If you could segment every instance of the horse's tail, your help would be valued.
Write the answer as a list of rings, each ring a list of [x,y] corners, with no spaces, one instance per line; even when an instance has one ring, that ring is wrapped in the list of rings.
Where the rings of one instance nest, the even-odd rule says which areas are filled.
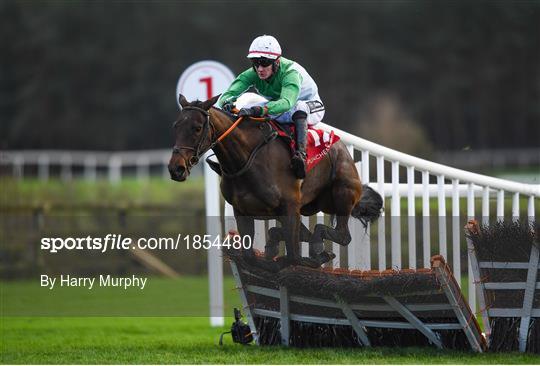
[[[350,215],[361,221],[365,228],[367,228],[367,224],[373,222],[377,220],[381,214],[383,210],[383,200],[380,194],[373,189],[367,185],[362,185],[362,194],[360,200],[353,209]]]

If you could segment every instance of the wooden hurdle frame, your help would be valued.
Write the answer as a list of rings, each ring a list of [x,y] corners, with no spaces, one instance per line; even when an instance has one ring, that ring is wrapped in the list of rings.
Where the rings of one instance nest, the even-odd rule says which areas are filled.
[[[432,257],[432,268],[417,270],[420,272],[434,274],[440,286],[430,291],[412,292],[406,295],[390,296],[380,296],[368,293],[365,298],[372,301],[348,303],[338,296],[334,295],[334,300],[323,299],[298,295],[285,286],[278,285],[279,289],[257,286],[243,280],[243,274],[253,275],[247,270],[240,267],[232,258],[230,263],[245,314],[255,342],[259,345],[259,336],[255,321],[255,317],[265,317],[278,319],[280,324],[281,345],[290,346],[290,325],[292,321],[311,323],[351,326],[358,337],[359,346],[372,346],[366,330],[368,328],[416,329],[428,339],[429,343],[440,349],[444,348],[437,331],[444,330],[463,330],[471,350],[482,352],[486,350],[487,344],[474,317],[455,280],[450,269],[441,256]],[[295,313],[291,312],[290,307],[292,303],[342,310],[343,317],[337,318]],[[257,307],[247,301],[250,295],[279,299],[279,309],[270,310]],[[439,303],[412,304],[407,302],[407,298],[415,295],[442,295],[447,301]],[[430,313],[445,311],[452,314],[457,321],[451,323],[429,322],[425,320],[430,317]],[[392,318],[400,317],[401,321],[372,320],[357,313],[366,314],[371,311],[387,312]],[[377,297],[383,301],[379,304],[373,304],[372,300]],[[413,273],[417,271],[403,271],[407,273]]]

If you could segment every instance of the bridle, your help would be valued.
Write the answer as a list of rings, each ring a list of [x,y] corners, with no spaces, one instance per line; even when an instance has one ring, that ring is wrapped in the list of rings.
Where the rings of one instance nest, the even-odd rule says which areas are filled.
[[[206,116],[206,120],[203,126],[203,132],[200,139],[195,147],[185,146],[175,146],[173,149],[173,154],[179,154],[182,149],[194,151],[194,155],[188,160],[186,169],[189,170],[200,161],[200,157],[210,150],[213,149],[216,144],[220,142],[232,132],[244,118],[240,116],[229,128],[218,137],[214,138],[216,131],[215,127],[210,120],[210,113],[207,111],[201,108],[193,106],[186,106],[181,110],[193,110],[201,112]],[[243,167],[235,173],[231,173],[225,172],[219,163],[213,162],[208,157],[206,160],[211,168],[221,175],[228,177],[236,177],[245,173],[251,166],[255,157],[264,145],[275,139],[278,135],[277,132],[270,128],[271,132],[263,137],[263,138],[253,150]],[[209,139],[209,143],[207,147],[203,149],[202,146],[205,139],[208,135],[209,130],[211,131]],[[251,118],[252,120],[263,121],[267,121],[267,118]],[[175,127],[178,121],[174,123],[173,127]]]
[[[210,116],[209,112],[201,108],[194,106],[186,106],[181,110],[194,110],[202,113],[207,118],[203,125],[203,130],[200,138],[198,142],[195,147],[185,146],[175,146],[173,149],[173,154],[179,154],[182,149],[194,151],[194,155],[191,157],[187,163],[187,169],[189,170],[200,161],[200,157],[215,146],[219,141],[219,139],[214,139],[215,132],[215,128],[210,120]],[[202,148],[205,138],[208,137],[208,131],[211,130],[209,140],[209,144],[206,148]],[[176,127],[178,121],[174,123],[173,127]]]

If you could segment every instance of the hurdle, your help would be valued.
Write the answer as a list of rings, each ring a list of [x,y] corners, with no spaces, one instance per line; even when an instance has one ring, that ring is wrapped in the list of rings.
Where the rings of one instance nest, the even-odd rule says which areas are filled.
[[[367,271],[336,269],[314,269],[298,266],[288,267],[277,273],[270,273],[245,261],[239,254],[229,253],[228,257],[247,321],[257,345],[279,345],[297,347],[362,347],[385,346],[430,346],[442,349],[456,349],[483,352],[487,349],[487,343],[468,304],[462,295],[449,267],[442,256],[431,257],[431,269],[405,270]]]
[[[488,225],[480,226],[476,220],[470,220],[465,228],[468,248],[470,255],[472,272],[478,288],[478,299],[489,348],[494,351],[514,351],[540,353],[540,291],[540,280],[539,245],[538,238],[540,227],[537,223],[521,221],[502,221]]]

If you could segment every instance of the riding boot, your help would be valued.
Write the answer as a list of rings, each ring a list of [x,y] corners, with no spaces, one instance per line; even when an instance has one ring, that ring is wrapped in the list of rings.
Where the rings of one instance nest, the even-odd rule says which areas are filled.
[[[298,111],[293,114],[292,119],[295,124],[296,140],[296,151],[291,160],[291,165],[293,172],[298,179],[304,179],[306,175],[306,152],[307,130],[307,113],[302,111]]]

